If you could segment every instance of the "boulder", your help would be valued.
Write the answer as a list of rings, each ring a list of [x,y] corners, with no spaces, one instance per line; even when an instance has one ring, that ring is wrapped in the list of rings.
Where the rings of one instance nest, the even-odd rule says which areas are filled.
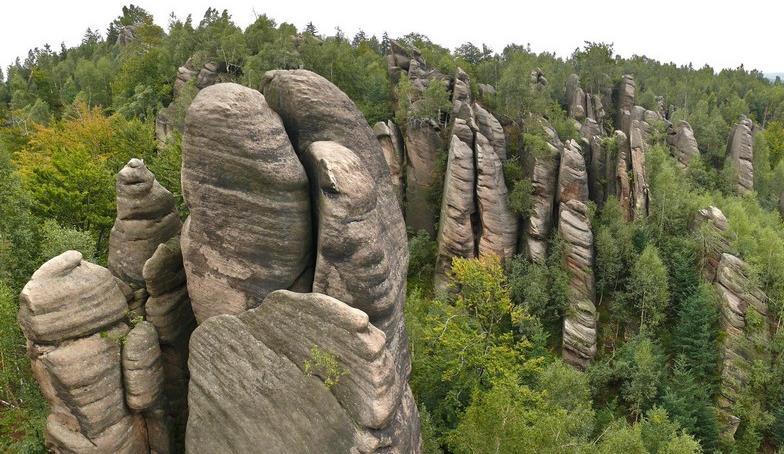
[[[564,250],[564,264],[569,276],[569,286],[568,290],[569,306],[563,324],[562,356],[565,362],[582,370],[586,368],[597,352],[597,329],[593,264],[593,237],[587,207],[581,200],[570,200],[560,204],[558,229]]]
[[[53,344],[68,340],[87,336],[108,328],[125,318],[127,309],[126,299],[109,271],[102,267],[83,260],[80,252],[68,251],[43,264],[32,276],[21,292],[18,320],[24,334],[27,339],[38,344]]]
[[[730,133],[727,150],[727,165],[732,166],[735,180],[735,190],[740,194],[746,194],[753,191],[754,174],[753,165],[753,146],[754,142],[753,133],[753,122],[744,116],[733,128]]]
[[[677,124],[669,126],[667,132],[667,142],[674,156],[682,167],[688,166],[692,159],[700,155],[697,142],[694,136],[692,128],[688,122],[681,120]]]
[[[280,117],[272,110],[259,92],[233,83],[212,85],[199,93],[188,110],[183,145],[182,188],[191,215],[183,227],[181,242],[189,295],[195,316],[200,322],[217,314],[242,312],[259,304],[268,292],[283,288],[309,290],[313,257],[310,196],[307,176],[289,140]]]
[[[456,257],[471,258],[476,256],[476,249],[472,217],[476,211],[476,202],[474,196],[476,173],[473,150],[456,136],[453,135],[450,145],[445,178],[438,235],[437,236],[438,252],[434,276],[434,289],[442,291],[448,287],[448,275],[451,268],[452,259]]]

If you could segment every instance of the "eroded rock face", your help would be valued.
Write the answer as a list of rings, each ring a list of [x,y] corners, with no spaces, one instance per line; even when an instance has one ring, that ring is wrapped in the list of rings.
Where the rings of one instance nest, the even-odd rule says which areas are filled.
[[[435,231],[434,220],[434,214],[429,201],[429,194],[434,184],[435,165],[443,145],[438,127],[432,122],[413,121],[408,124],[404,136],[406,151],[406,224],[416,232],[424,230],[434,236]]]
[[[645,148],[643,136],[639,121],[633,119],[629,138],[631,157],[631,165],[633,176],[632,200],[633,216],[636,219],[647,217],[649,213],[649,189],[645,166]]]
[[[565,145],[562,151],[558,176],[558,183],[557,202],[564,203],[570,200],[577,200],[584,203],[588,201],[589,194],[588,183],[588,178],[585,160],[581,152],[579,147],[575,141],[569,140]]]
[[[668,126],[667,137],[667,141],[673,154],[680,165],[685,167],[690,163],[692,159],[700,155],[697,142],[692,129],[689,123],[685,121],[679,121],[677,124]]]
[[[568,109],[568,116],[578,121],[581,121],[586,118],[586,98],[585,93],[580,86],[579,78],[577,74],[570,74],[566,83],[566,98]]]
[[[541,156],[532,156],[531,177],[533,189],[534,204],[530,215],[524,224],[524,234],[521,242],[521,248],[527,257],[534,262],[542,264],[546,262],[547,250],[547,244],[550,233],[555,222],[554,217],[554,211],[558,189],[558,179],[559,157],[563,145],[554,129],[549,123],[543,121],[542,126],[549,138],[548,145],[548,153]]]
[[[381,146],[382,151],[390,172],[393,188],[402,207],[403,201],[403,190],[404,186],[403,177],[404,153],[402,137],[396,125],[390,120],[387,122],[379,122],[374,125],[373,130]]]
[[[144,281],[142,270],[144,264],[152,255],[159,244],[166,241],[179,233],[181,225],[176,209],[173,195],[159,184],[152,173],[148,170],[143,161],[134,158],[118,173],[116,189],[117,209],[117,217],[110,233],[108,260],[108,267],[114,275],[129,285],[133,294],[132,308],[137,315],[144,315],[144,304],[147,296],[144,290]]]
[[[307,176],[293,149],[280,118],[259,92],[236,84],[218,84],[204,89],[195,98],[187,113],[183,150],[182,182],[184,198],[190,210],[190,216],[183,228],[181,242],[189,293],[194,313],[199,321],[224,313],[239,313],[259,304],[268,292],[282,288],[299,288],[309,290],[309,276],[313,261],[309,187]]]
[[[477,172],[476,191],[476,196],[479,215],[481,222],[481,231],[479,235],[478,252],[480,257],[494,255],[498,257],[502,264],[509,264],[516,250],[518,223],[517,218],[512,212],[508,203],[508,191],[504,181],[503,168],[501,161],[486,138],[481,134],[477,134],[475,147]]]
[[[401,375],[407,378],[410,371],[407,338],[402,317],[405,298],[408,258],[407,241],[396,241],[395,228],[385,216],[380,195],[372,176],[355,152],[335,142],[313,142],[302,157],[313,185],[318,239],[313,287],[314,291],[326,294],[366,313],[372,323],[386,334],[387,346],[400,370]]]
[[[722,254],[726,253],[730,251],[730,242],[732,235],[729,229],[729,222],[721,210],[714,206],[710,206],[699,210],[692,226],[692,230],[699,234],[705,249],[703,253],[702,271],[705,278],[711,282],[715,280],[717,271]]]
[[[499,121],[490,113],[477,103],[473,103],[473,111],[476,118],[476,122],[479,132],[487,139],[500,160],[506,160],[506,142],[503,129]]]
[[[560,204],[558,229],[563,244],[565,265],[570,277],[569,286],[569,308],[563,322],[563,337],[562,356],[564,361],[580,369],[585,369],[596,354],[597,323],[596,318],[594,277],[593,270],[593,236],[586,206],[582,201],[572,199]]]
[[[617,98],[618,102],[618,116],[617,123],[622,131],[628,135],[631,124],[631,113],[634,106],[636,87],[636,83],[633,76],[628,74],[624,75],[618,87],[618,94]]]
[[[625,221],[633,220],[631,184],[629,180],[630,158],[631,152],[627,135],[619,130],[615,130],[615,136],[617,148],[617,157],[615,175],[615,190]]]
[[[727,151],[727,164],[733,167],[735,182],[735,190],[740,194],[745,194],[753,191],[754,170],[753,169],[753,122],[744,116],[732,129],[729,137]]]
[[[443,291],[448,287],[448,275],[453,258],[458,257],[469,258],[476,256],[476,249],[472,217],[477,209],[473,193],[476,182],[475,173],[474,154],[472,149],[456,136],[452,136],[449,150],[437,240],[438,246],[438,253],[434,277],[434,288]]]
[[[121,340],[128,332],[128,327],[123,322],[127,310],[126,299],[108,269],[83,261],[80,252],[68,251],[50,260],[37,270],[22,291],[20,298],[19,322],[28,342],[28,355],[31,359],[33,372],[50,407],[45,434],[47,448],[57,452],[121,452],[125,453],[146,452],[148,443],[145,425],[141,417],[132,414],[126,405],[121,366]]]
[[[749,278],[750,274],[747,263],[737,257],[729,254],[722,254],[717,270],[715,285],[720,297],[721,305],[721,324],[724,331],[722,377],[718,402],[724,435],[732,438],[741,421],[732,411],[739,395],[748,385],[750,367],[753,362],[759,360],[766,362],[770,361],[769,356],[761,346],[768,345],[770,341],[770,325],[768,319],[767,297]]]
[[[187,452],[251,452],[263,445],[268,452],[418,452],[420,438],[415,407],[408,388],[397,372],[393,359],[386,348],[384,334],[370,323],[365,313],[331,297],[316,293],[306,294],[278,291],[270,294],[261,306],[237,316],[227,315],[212,318],[197,329],[193,336],[190,363],[192,374],[189,396],[191,412],[186,441]],[[338,366],[330,372],[318,357],[333,357]],[[247,430],[225,431],[226,424]],[[252,381],[243,380],[247,376],[260,378]]]
[[[171,421],[172,438],[178,441],[183,440],[187,418],[187,391],[189,376],[187,365],[188,357],[188,345],[191,333],[196,326],[196,322],[188,295],[179,237],[175,237],[165,243],[159,245],[152,257],[146,262],[143,270],[146,286],[150,295],[146,305],[146,315],[148,322],[154,326],[159,340],[163,373],[163,393],[166,403],[164,410]],[[180,451],[176,445],[174,451]]]

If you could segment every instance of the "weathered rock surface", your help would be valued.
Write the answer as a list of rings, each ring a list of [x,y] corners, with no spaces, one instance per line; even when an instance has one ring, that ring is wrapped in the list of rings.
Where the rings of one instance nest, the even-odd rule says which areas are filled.
[[[694,136],[692,128],[688,122],[680,120],[677,124],[668,126],[667,137],[667,143],[669,144],[673,154],[681,166],[686,166],[690,163],[692,159],[700,155],[697,142]]]
[[[390,172],[393,188],[402,207],[403,201],[403,190],[404,186],[403,177],[404,153],[402,137],[396,125],[390,120],[387,122],[379,122],[374,125],[373,130],[381,146],[382,151]]]
[[[503,129],[498,120],[478,103],[473,103],[473,110],[475,114],[477,127],[480,133],[488,140],[499,159],[505,160],[507,156],[506,151],[506,141]]]
[[[614,193],[615,179],[615,165],[608,165],[610,157],[601,137],[595,135],[591,138],[589,147],[590,155],[590,163],[588,177],[590,200],[594,201],[600,208],[604,203],[609,193]]]
[[[28,355],[31,359],[33,373],[50,408],[45,434],[47,448],[56,452],[73,453],[89,452],[98,453],[114,452],[135,453],[149,451],[146,425],[141,417],[132,415],[126,403],[121,362],[122,339],[128,334],[129,329],[123,322],[127,309],[126,298],[118,285],[118,280],[105,268],[83,261],[80,252],[68,251],[42,265],[23,289],[20,299],[19,322],[28,341]]]
[[[127,309],[126,300],[109,271],[102,267],[82,260],[82,254],[76,251],[68,251],[43,264],[33,275],[20,294],[20,307],[18,319],[26,339],[39,344],[52,344],[71,339],[87,336],[112,326],[124,318]]]
[[[237,316],[227,315],[211,318],[194,332],[190,362],[192,374],[189,396],[191,412],[186,441],[187,452],[251,452],[261,446],[268,452],[419,452],[419,430],[414,406],[407,386],[397,373],[392,356],[386,348],[384,334],[370,323],[366,314],[326,295],[278,291],[270,294],[261,306]],[[342,374],[330,375],[314,356],[320,353],[332,356]],[[227,424],[245,429],[236,431],[222,430]],[[242,377],[259,377],[250,382]],[[329,386],[324,382],[334,380]]]
[[[146,305],[147,320],[155,327],[159,340],[164,380],[163,385],[163,393],[166,403],[164,410],[171,422],[172,439],[179,441],[184,439],[185,426],[187,421],[187,391],[189,376],[187,365],[189,340],[196,323],[188,296],[179,238],[175,237],[165,243],[159,245],[155,253],[145,264],[143,271],[146,285],[150,295]]]
[[[552,135],[548,144],[549,154],[542,156],[534,156],[531,175],[534,201],[531,213],[525,223],[524,234],[521,244],[527,257],[534,262],[542,264],[546,261],[547,243],[554,221],[554,208],[558,183],[559,149],[563,147],[554,130],[548,124],[545,131]]]
[[[117,216],[109,237],[108,269],[117,277],[127,284],[133,293],[132,299],[129,303],[133,311],[138,315],[144,316],[144,306],[147,295],[144,286],[142,271],[144,264],[152,255],[159,244],[166,241],[179,233],[181,225],[176,209],[173,195],[159,184],[142,160],[133,158],[117,175],[116,195],[117,205]]]
[[[649,189],[645,166],[645,146],[639,121],[633,120],[631,125],[629,141],[631,156],[631,165],[633,176],[632,198],[633,216],[636,219],[644,218],[648,216],[649,212]]]
[[[314,291],[326,294],[366,313],[372,323],[386,334],[387,346],[400,370],[401,376],[407,378],[410,371],[410,361],[408,357],[408,343],[402,316],[405,299],[408,258],[407,241],[398,241],[395,232],[397,226],[384,217],[383,202],[372,175],[357,154],[336,142],[312,142],[302,157],[311,180],[314,193],[314,206],[316,215],[317,249],[313,287]]]
[[[122,354],[122,370],[127,404],[130,409],[138,412],[150,409],[161,400],[163,381],[163,372],[160,347],[157,333],[153,325],[146,321],[142,321],[130,331],[126,338]]]
[[[729,229],[729,222],[721,210],[714,206],[710,206],[699,210],[692,226],[692,230],[699,234],[701,238],[704,250],[702,254],[702,274],[708,281],[712,282],[716,279],[716,274],[721,258],[724,253],[730,252],[730,242],[732,235]]]
[[[623,76],[618,88],[617,102],[618,110],[618,118],[616,123],[625,134],[629,134],[629,129],[631,126],[631,114],[635,101],[636,83],[633,76],[628,74]]]
[[[416,232],[423,230],[435,236],[434,213],[429,200],[429,195],[434,183],[435,165],[438,159],[438,155],[443,146],[438,126],[431,122],[413,121],[408,124],[404,136],[406,152],[406,224]]]
[[[718,403],[724,435],[732,438],[741,422],[739,417],[733,414],[734,407],[740,393],[746,389],[749,379],[749,370],[754,361],[760,360],[764,362],[771,361],[763,346],[768,345],[770,341],[770,328],[766,295],[750,280],[748,266],[744,261],[730,254],[722,254],[717,270],[715,285],[720,297],[721,305],[721,324],[724,331],[722,377]]]
[[[630,222],[633,218],[631,184],[629,180],[629,175],[631,152],[627,135],[620,130],[616,130],[615,135],[617,150],[617,157],[615,173],[615,191],[625,220]]]
[[[753,122],[744,116],[731,130],[728,142],[727,153],[727,165],[731,165],[734,171],[735,183],[735,190],[740,194],[745,194],[753,191],[754,172],[753,167]]]
[[[589,195],[588,178],[585,160],[578,145],[574,140],[569,140],[562,149],[558,177],[558,189],[555,200],[559,203],[564,203],[570,200],[577,200],[584,203],[588,201]]]
[[[481,226],[478,245],[478,255],[482,257],[492,255],[498,256],[502,264],[509,264],[516,250],[518,227],[517,217],[512,213],[508,203],[508,192],[504,179],[502,162],[486,138],[481,133],[477,133],[475,150],[477,175],[476,188],[476,197]]]
[[[182,186],[185,200],[191,214],[183,228],[181,242],[189,293],[194,313],[199,321],[224,313],[239,313],[259,304],[270,291],[283,288],[309,289],[308,275],[312,266],[312,239],[309,186],[306,174],[294,151],[278,114],[269,107],[260,92],[235,84],[218,84],[204,89],[196,97],[188,110],[183,146]],[[368,132],[376,147],[380,148],[375,138]]]
[[[330,141],[337,142],[355,153],[372,177],[378,193],[378,208],[387,227],[387,233],[396,244],[406,244],[406,230],[384,158],[381,147],[360,111],[347,95],[326,79],[312,72],[304,70],[294,70],[288,71],[278,70],[265,73],[262,83],[262,90],[270,106],[281,116],[294,148],[301,157],[311,143],[318,141]]]
[[[565,362],[580,369],[585,369],[596,354],[597,348],[596,344],[597,330],[593,265],[593,236],[586,206],[582,201],[572,199],[560,204],[558,229],[564,248],[564,263],[570,278],[569,283],[569,307],[563,323],[563,337],[562,356]]]
[[[444,185],[439,227],[437,239],[438,247],[438,252],[434,276],[434,289],[443,290],[448,286],[448,275],[453,258],[458,257],[468,258],[476,256],[476,251],[472,218],[476,210],[474,191],[476,182],[474,156],[473,150],[456,136],[453,135],[450,145]]]
[[[585,93],[580,86],[580,81],[577,74],[570,74],[567,79],[566,86],[566,99],[569,117],[579,121],[581,121],[586,118],[586,97]]]

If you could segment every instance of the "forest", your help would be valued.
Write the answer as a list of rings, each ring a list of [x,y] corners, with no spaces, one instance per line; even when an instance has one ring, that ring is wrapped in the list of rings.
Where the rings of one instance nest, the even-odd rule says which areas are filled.
[[[699,147],[697,156],[682,164],[671,152],[665,122],[652,120],[644,162],[648,196],[647,215],[629,217],[616,197],[586,203],[592,234],[597,326],[596,353],[583,371],[562,360],[562,321],[572,313],[567,248],[558,228],[549,232],[540,261],[521,252],[505,262],[493,257],[454,258],[444,288],[439,288],[439,247],[435,232],[409,225],[409,264],[405,312],[412,366],[410,383],[420,416],[424,453],[505,453],[580,452],[615,453],[782,452],[784,444],[784,84],[755,70],[700,68],[664,63],[639,55],[622,59],[610,43],[586,42],[567,58],[514,43],[499,50],[469,43],[448,50],[421,34],[392,37],[318,30],[311,22],[303,30],[262,15],[244,30],[233,23],[230,12],[209,8],[201,18],[171,16],[163,30],[146,10],[130,4],[103,30],[87,30],[78,47],[37,47],[0,73],[0,452],[45,453],[44,430],[48,408],[31,371],[25,340],[17,321],[20,292],[38,266],[67,250],[79,250],[85,259],[105,267],[115,212],[115,176],[131,158],[142,158],[159,183],[174,194],[180,218],[189,216],[181,188],[182,134],[187,109],[201,88],[202,75],[259,89],[266,70],[303,68],[322,75],[348,95],[371,125],[392,120],[401,127],[427,121],[444,134],[449,128],[452,103],[448,87],[438,83],[419,89],[412,76],[389,74],[388,58],[397,48],[414,49],[430,71],[467,80],[470,93],[503,124],[507,148],[503,171],[510,208],[522,226],[535,214],[536,182],[531,174],[531,161],[546,157],[550,140],[538,121],[545,118],[561,142],[580,141],[581,133],[571,108],[574,73],[588,96],[603,97],[602,148],[617,157],[618,87],[629,74],[636,84],[635,103],[675,124],[687,120]],[[747,328],[766,331],[765,337],[748,334],[744,348],[754,353],[743,364],[744,383],[732,397],[731,413],[740,421],[731,437],[725,431],[723,374],[726,341],[721,294],[706,271],[717,250],[743,258],[747,283],[763,295],[768,319],[746,315]],[[728,140],[742,115],[753,123],[753,191],[737,189],[738,169],[729,164]],[[447,168],[448,137],[443,137],[425,205],[438,226]],[[695,225],[695,216],[708,207],[717,207],[728,221],[723,236]],[[200,75],[183,78],[183,71]]]

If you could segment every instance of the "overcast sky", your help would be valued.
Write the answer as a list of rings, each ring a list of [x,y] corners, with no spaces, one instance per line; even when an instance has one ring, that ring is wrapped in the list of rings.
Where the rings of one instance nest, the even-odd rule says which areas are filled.
[[[624,56],[643,54],[662,61],[701,66],[707,63],[716,69],[737,67],[742,63],[748,69],[756,68],[764,72],[784,72],[784,25],[784,0],[723,1],[670,0],[586,1],[540,0],[474,0],[470,2],[431,0],[304,1],[300,0],[247,1],[243,0],[185,0],[169,1],[135,0],[134,4],[140,5],[153,14],[156,22],[165,28],[171,11],[182,18],[191,13],[197,24],[208,6],[229,10],[238,26],[245,27],[258,15],[265,14],[279,22],[289,22],[301,29],[311,20],[322,34],[331,34],[338,25],[349,38],[360,29],[379,36],[386,30],[392,37],[412,32],[424,33],[437,43],[452,49],[464,42],[485,43],[498,52],[508,43],[530,44],[534,51],[551,51],[566,57],[585,41],[614,42],[616,52]],[[105,32],[109,22],[121,13],[121,7],[126,1],[9,0],[4,2],[0,16],[0,64],[4,68],[18,56],[24,57],[28,49],[48,43],[57,50],[62,41],[68,46],[77,45],[88,27]]]

